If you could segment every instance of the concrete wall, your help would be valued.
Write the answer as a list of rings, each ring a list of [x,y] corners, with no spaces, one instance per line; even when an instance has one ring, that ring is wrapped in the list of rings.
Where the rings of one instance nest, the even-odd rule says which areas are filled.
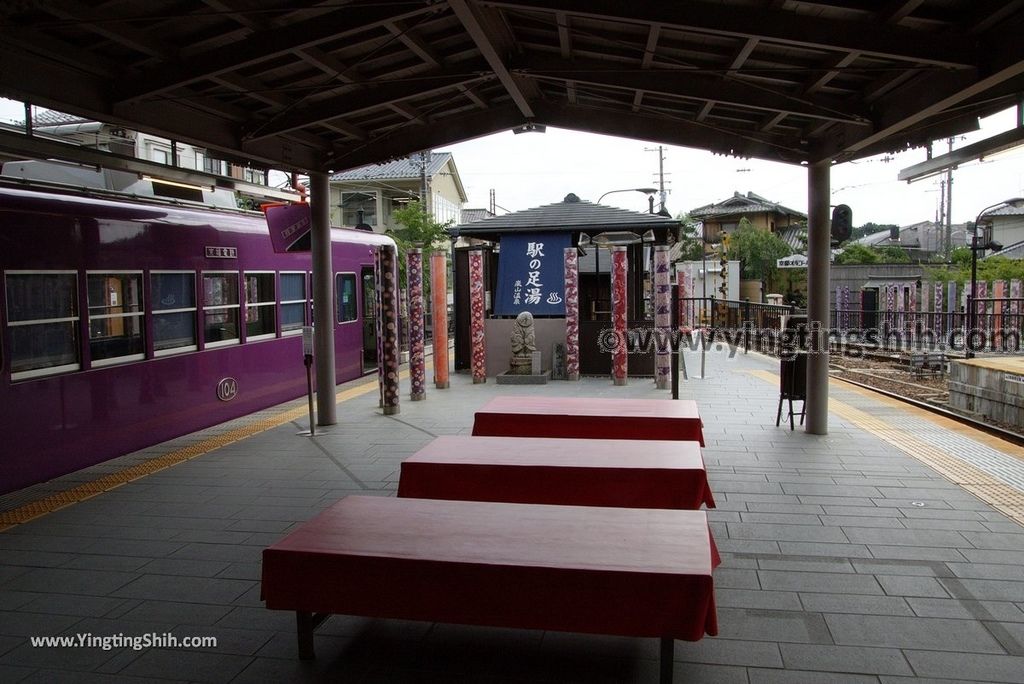
[[[997,368],[952,361],[950,367],[949,387],[950,391],[949,405],[954,409],[970,414],[978,414],[1018,428],[1024,427],[1024,382],[1019,374],[1006,372]]]
[[[487,376],[491,378],[508,370],[511,357],[511,331],[516,319],[485,319],[485,332],[487,352]],[[542,370],[551,370],[552,345],[556,342],[565,343],[566,327],[564,318],[534,319],[537,348],[542,354]]]

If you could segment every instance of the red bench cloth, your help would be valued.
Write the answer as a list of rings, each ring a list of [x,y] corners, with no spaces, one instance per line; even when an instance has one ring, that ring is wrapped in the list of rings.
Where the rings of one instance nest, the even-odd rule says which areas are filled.
[[[701,421],[695,401],[689,400],[647,399],[626,399],[530,396],[501,396],[493,399],[476,412],[472,434],[476,436],[540,437],[698,441],[704,447]]]
[[[705,512],[701,511],[562,506],[348,496],[264,551],[262,594],[268,608],[288,610],[589,633],[695,640],[718,633],[711,571],[716,564]]]
[[[398,497],[638,508],[697,509],[703,504],[712,509],[715,505],[698,442],[498,437],[441,436],[402,463]]]

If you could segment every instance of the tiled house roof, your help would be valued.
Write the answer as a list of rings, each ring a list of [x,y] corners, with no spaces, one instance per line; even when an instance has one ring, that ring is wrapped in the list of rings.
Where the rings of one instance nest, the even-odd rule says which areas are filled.
[[[752,192],[748,192],[746,196],[736,191],[733,196],[723,201],[702,206],[689,211],[690,217],[698,220],[734,216],[755,213],[774,213],[783,214],[803,219],[808,218],[805,213],[771,201]]]
[[[478,236],[506,232],[545,230],[629,230],[634,232],[651,228],[677,228],[681,223],[676,219],[655,214],[641,213],[580,200],[575,194],[570,193],[563,201],[470,223],[465,221],[457,227],[461,235]]]
[[[397,159],[381,164],[373,164],[359,167],[330,175],[330,181],[335,182],[369,180],[414,180],[420,178],[421,172],[421,163],[419,155],[413,155],[407,158]],[[453,155],[447,152],[432,152],[429,156],[427,164],[427,176],[433,176],[440,172]]]

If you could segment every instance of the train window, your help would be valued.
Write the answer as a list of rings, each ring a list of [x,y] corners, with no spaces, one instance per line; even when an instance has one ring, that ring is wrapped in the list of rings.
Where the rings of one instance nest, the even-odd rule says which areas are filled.
[[[337,322],[342,323],[357,320],[357,315],[356,282],[356,277],[354,273],[338,273],[336,279]]]
[[[276,333],[276,316],[275,276],[274,272],[258,273],[249,272],[244,274],[246,310],[246,340],[264,339],[274,337]]]
[[[305,323],[305,312],[307,300],[306,289],[306,273],[281,273],[280,277],[281,319],[281,329],[284,334],[300,332]]]
[[[238,274],[233,272],[203,273],[203,323],[205,347],[221,346],[239,343],[239,301]]]
[[[140,359],[144,358],[145,350],[143,328],[142,273],[91,273],[87,274],[87,289],[89,341],[90,355],[94,366]]]
[[[197,350],[195,276],[194,272],[151,272],[151,295],[152,301],[154,350],[156,356],[187,351]]]
[[[77,272],[63,271],[33,272],[9,271],[5,273],[8,325],[10,332],[10,358],[11,380],[18,380],[80,369],[78,327],[78,301]]]

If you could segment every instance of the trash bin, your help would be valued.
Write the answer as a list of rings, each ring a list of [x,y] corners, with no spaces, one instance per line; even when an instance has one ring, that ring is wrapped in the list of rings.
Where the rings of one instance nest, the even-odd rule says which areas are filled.
[[[788,415],[791,426],[791,430],[795,430],[793,400],[801,402],[799,414],[801,426],[804,421],[805,411],[807,360],[808,355],[806,351],[798,351],[790,355],[784,355],[780,361],[780,392],[776,425],[780,425],[784,400],[788,402]]]

